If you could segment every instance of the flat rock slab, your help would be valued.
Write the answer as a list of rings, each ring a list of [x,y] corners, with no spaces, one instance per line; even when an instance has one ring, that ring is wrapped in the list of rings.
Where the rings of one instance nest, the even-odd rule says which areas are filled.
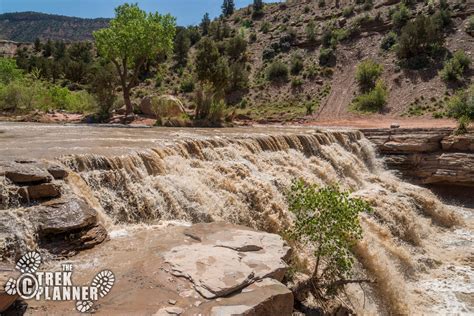
[[[234,228],[231,233],[227,231],[219,231],[204,235],[200,229],[200,225],[196,225],[191,229],[187,230],[185,234],[198,241],[189,245],[179,246],[164,254],[165,261],[171,264],[174,275],[186,277],[193,282],[197,291],[205,298],[213,298],[227,295],[240,289],[258,280],[268,277],[281,280],[283,277],[287,267],[283,259],[288,255],[290,249],[279,235]]]

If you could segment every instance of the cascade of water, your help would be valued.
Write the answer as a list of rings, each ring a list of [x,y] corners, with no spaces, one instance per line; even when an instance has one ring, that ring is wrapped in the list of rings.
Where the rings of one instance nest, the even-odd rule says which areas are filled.
[[[355,196],[363,197],[373,205],[375,213],[363,216],[364,239],[354,250],[363,270],[380,281],[376,286],[379,295],[374,296],[372,304],[386,306],[376,310],[385,310],[389,313],[408,313],[410,303],[416,301],[413,286],[408,283],[423,267],[422,263],[431,257],[424,250],[428,243],[434,242],[433,232],[438,232],[459,222],[452,209],[442,203],[428,190],[403,182],[384,168],[381,160],[376,157],[372,144],[358,131],[315,131],[310,133],[255,134],[247,137],[239,136],[200,137],[178,140],[171,144],[149,148],[122,155],[110,156],[87,154],[64,156],[57,159],[74,172],[69,178],[70,185],[102,213],[103,221],[117,225],[142,224],[155,224],[165,220],[178,220],[192,222],[226,221],[272,232],[280,232],[292,223],[285,199],[285,192],[293,179],[299,178],[321,185],[337,183],[344,189],[351,190]]]

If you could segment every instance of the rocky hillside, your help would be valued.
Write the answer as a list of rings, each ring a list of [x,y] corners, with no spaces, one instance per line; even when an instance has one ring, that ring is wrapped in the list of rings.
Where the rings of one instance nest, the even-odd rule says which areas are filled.
[[[75,41],[92,40],[92,32],[98,29],[108,26],[108,19],[98,18],[100,19],[84,19],[80,18],[46,14],[34,12],[21,12],[19,13],[6,13],[0,15],[0,39],[5,40],[9,40],[19,42],[33,42],[36,38],[56,40]]]
[[[299,121],[324,121],[338,119],[393,117],[413,117],[438,118],[445,117],[446,104],[449,98],[458,89],[464,89],[472,81],[473,70],[465,71],[463,84],[449,84],[442,80],[439,72],[456,51],[461,50],[472,58],[474,39],[470,30],[474,8],[472,2],[454,1],[441,2],[437,1],[421,1],[378,0],[370,1],[326,0],[290,1],[265,5],[261,14],[255,15],[252,6],[238,10],[232,15],[221,20],[221,30],[229,26],[233,35],[242,34],[248,43],[246,68],[249,74],[247,89],[228,94],[228,103],[234,105],[236,118],[249,119],[265,122]],[[431,57],[430,63],[416,69],[406,67],[397,55],[397,47],[403,26],[421,16],[431,19],[437,23],[442,39],[441,49]],[[369,58],[383,67],[380,78],[387,89],[386,101],[382,109],[371,114],[357,112],[352,109],[352,101],[360,93],[356,78],[357,64]],[[194,93],[181,93],[187,90],[186,81],[193,77],[195,62],[193,47],[185,71],[175,72],[171,66],[160,92],[179,94],[192,106]],[[268,70],[276,63],[283,64],[287,72],[280,81],[268,80]],[[137,99],[148,93],[156,93],[156,88],[149,80],[136,90]],[[222,52],[227,39],[216,39]]]
[[[401,69],[393,50],[382,50],[381,44],[388,33],[395,28],[393,24],[393,15],[401,1],[367,1],[356,5],[351,1],[323,1],[293,2],[289,4],[268,6],[265,14],[262,19],[253,22],[252,32],[257,33],[257,41],[252,43],[249,50],[252,54],[253,80],[259,77],[267,65],[262,57],[290,34],[297,34],[287,52],[280,53],[276,58],[280,59],[291,68],[296,56],[301,56],[304,64],[301,74],[292,77],[288,83],[282,86],[267,84],[261,92],[254,91],[251,97],[255,99],[255,103],[278,104],[293,104],[302,99],[315,102],[315,106],[320,106],[309,119],[334,119],[343,116],[356,117],[361,115],[350,111],[351,102],[358,91],[358,87],[355,78],[356,67],[362,60],[370,58],[384,67],[382,78],[387,86],[389,93],[387,104],[384,108],[382,115],[398,116],[406,115],[412,106],[427,107],[443,98],[446,93],[451,93],[437,74],[442,66],[442,61],[421,70]],[[465,7],[457,9],[453,0],[452,9],[452,26],[446,30],[446,48],[451,52],[461,49],[471,54],[474,41],[464,30],[465,20],[474,7]],[[327,69],[319,65],[325,33],[329,28],[339,39],[334,54],[334,60]],[[427,6],[423,3],[416,3],[409,7],[411,19],[418,14],[427,15]],[[309,39],[308,26],[314,22],[316,35],[314,40]],[[239,12],[241,19],[245,19],[246,11]],[[312,69],[316,69],[317,75],[312,79]],[[261,32],[269,24],[268,32]]]

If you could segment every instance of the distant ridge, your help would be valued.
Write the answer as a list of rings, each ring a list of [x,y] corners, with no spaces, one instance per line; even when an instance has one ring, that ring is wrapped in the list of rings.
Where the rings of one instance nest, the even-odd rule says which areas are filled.
[[[32,42],[37,38],[44,40],[48,39],[55,40],[76,41],[93,40],[92,33],[97,30],[108,26],[109,19],[103,18],[89,19],[33,12],[17,12],[13,13],[8,13],[0,14],[0,40],[7,40],[19,42]]]

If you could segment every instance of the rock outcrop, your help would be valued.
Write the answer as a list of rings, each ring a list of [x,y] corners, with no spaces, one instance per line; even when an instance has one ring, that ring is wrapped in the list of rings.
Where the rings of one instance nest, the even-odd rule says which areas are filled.
[[[66,180],[68,172],[65,168],[52,162],[32,161],[14,161],[10,162],[0,162],[0,259],[11,259],[16,257],[27,250],[32,250],[39,246],[53,254],[68,255],[73,254],[80,250],[93,247],[107,238],[107,233],[104,227],[99,223],[97,211],[79,196],[75,195]]]
[[[419,184],[452,184],[464,186],[474,186],[474,133],[462,135],[453,135],[453,129],[378,129],[362,130],[365,136],[373,142],[384,157],[388,167],[399,171],[401,175]]]

